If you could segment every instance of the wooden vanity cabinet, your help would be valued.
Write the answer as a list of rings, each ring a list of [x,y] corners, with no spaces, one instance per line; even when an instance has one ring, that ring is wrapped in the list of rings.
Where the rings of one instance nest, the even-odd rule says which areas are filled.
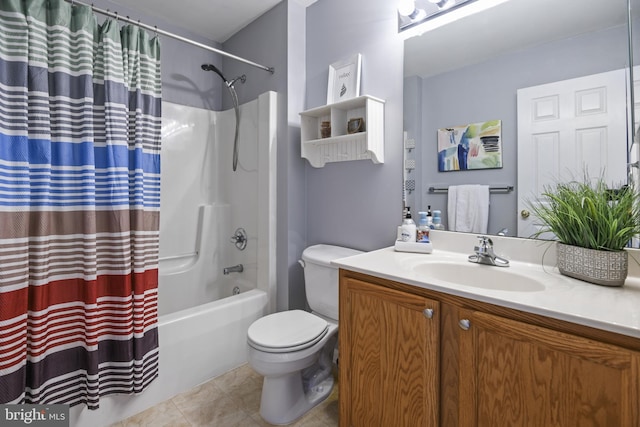
[[[460,333],[459,381],[460,387],[459,413],[461,426],[604,426],[638,426],[638,394],[639,356],[637,352],[574,335],[532,325],[479,311],[460,310],[462,318],[469,321],[469,329]]]
[[[340,295],[340,324],[347,324],[346,328],[339,328],[340,348],[339,364],[340,368],[340,425],[357,427],[388,426],[435,426],[438,422],[439,367],[439,342],[438,302],[416,295],[409,294],[351,278],[346,278],[341,282]]]
[[[640,426],[640,343],[637,339],[468,299],[457,297],[341,269],[340,298],[340,426],[467,426],[471,427],[530,426]],[[422,313],[425,307],[434,310],[430,319]]]

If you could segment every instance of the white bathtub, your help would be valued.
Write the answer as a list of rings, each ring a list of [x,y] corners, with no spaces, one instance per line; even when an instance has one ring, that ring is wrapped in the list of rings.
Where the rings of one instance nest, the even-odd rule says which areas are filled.
[[[232,369],[246,362],[247,343],[246,338],[247,329],[255,320],[265,315],[267,307],[267,295],[263,290],[254,289],[197,307],[162,317],[159,329],[161,350],[160,357],[160,384],[166,380],[172,395],[179,393]],[[164,385],[158,384],[159,389]]]
[[[159,307],[158,327],[159,339],[159,375],[145,391],[138,395],[114,395],[101,397],[99,410],[89,411],[83,404],[70,409],[70,425],[74,427],[99,427],[113,424],[205,382],[246,362],[247,352],[246,333],[251,323],[273,310],[275,303],[275,177],[276,93],[267,92],[254,101],[243,105],[241,111],[241,134],[250,141],[240,141],[240,166],[238,172],[232,172],[230,167],[232,140],[235,124],[232,110],[220,113],[163,103],[163,130],[166,119],[168,135],[163,135],[162,193],[163,201],[174,200],[163,205],[160,224]],[[245,227],[249,238],[246,250],[240,251],[228,240],[237,227]],[[245,267],[242,273],[223,274],[223,268],[240,263]],[[214,178],[210,175],[212,170],[219,170]],[[234,288],[242,292],[233,296]]]
[[[164,316],[159,319],[159,337],[160,343],[159,376],[143,393],[134,396],[120,395],[101,398],[99,410],[90,411],[83,405],[73,407],[70,412],[71,426],[95,427],[106,426],[138,413],[244,363],[246,359],[246,331],[251,323],[266,313],[268,300],[266,292],[254,289],[236,295]]]

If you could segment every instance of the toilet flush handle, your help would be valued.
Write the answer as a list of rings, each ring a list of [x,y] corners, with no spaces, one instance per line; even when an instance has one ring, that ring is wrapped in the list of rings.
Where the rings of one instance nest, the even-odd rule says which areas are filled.
[[[301,266],[303,268],[307,267],[306,266],[305,262],[303,261],[305,260],[299,259],[298,262]]]

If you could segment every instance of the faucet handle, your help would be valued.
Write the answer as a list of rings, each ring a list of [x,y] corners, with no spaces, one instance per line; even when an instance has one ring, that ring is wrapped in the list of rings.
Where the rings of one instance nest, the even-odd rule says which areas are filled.
[[[244,250],[246,248],[248,239],[246,231],[242,228],[238,228],[234,233],[234,235],[230,237],[230,242],[235,244],[236,248],[240,250]]]
[[[493,246],[493,242],[492,241],[488,236],[477,236],[479,240],[479,244],[483,247],[488,248],[486,247],[491,247]]]
[[[486,236],[477,236],[479,240],[479,245],[474,247],[475,255],[470,255],[468,258],[470,262],[485,264],[502,267],[509,267],[509,260],[498,256],[494,253],[492,240]]]

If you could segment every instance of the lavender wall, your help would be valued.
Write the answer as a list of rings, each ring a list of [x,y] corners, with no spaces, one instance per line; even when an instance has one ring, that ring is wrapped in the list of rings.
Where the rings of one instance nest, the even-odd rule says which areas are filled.
[[[236,85],[241,102],[252,99],[266,90],[278,91],[279,97],[278,102],[277,185],[277,280],[278,286],[276,308],[282,310],[293,308],[305,308],[306,300],[304,291],[303,270],[297,262],[306,246],[305,188],[304,166],[300,157],[300,132],[298,112],[302,110],[304,102],[305,14],[305,7],[295,0],[285,0],[241,30],[223,44],[224,50],[268,66],[276,68],[273,75],[232,60],[223,59],[223,68],[227,77],[242,74],[247,74],[247,82],[243,85]],[[223,105],[228,109],[229,101],[226,97]]]
[[[392,245],[395,239],[397,225],[401,223],[402,203],[402,162],[403,42],[397,34],[397,2],[385,0],[321,0],[307,9],[306,109],[326,104],[328,69],[329,65],[357,53],[362,54],[361,94],[368,94],[385,100],[385,164],[374,164],[368,160],[331,163],[322,168],[313,168],[304,160],[307,181],[306,192],[307,244],[325,243],[345,246],[363,250],[371,250]]]

